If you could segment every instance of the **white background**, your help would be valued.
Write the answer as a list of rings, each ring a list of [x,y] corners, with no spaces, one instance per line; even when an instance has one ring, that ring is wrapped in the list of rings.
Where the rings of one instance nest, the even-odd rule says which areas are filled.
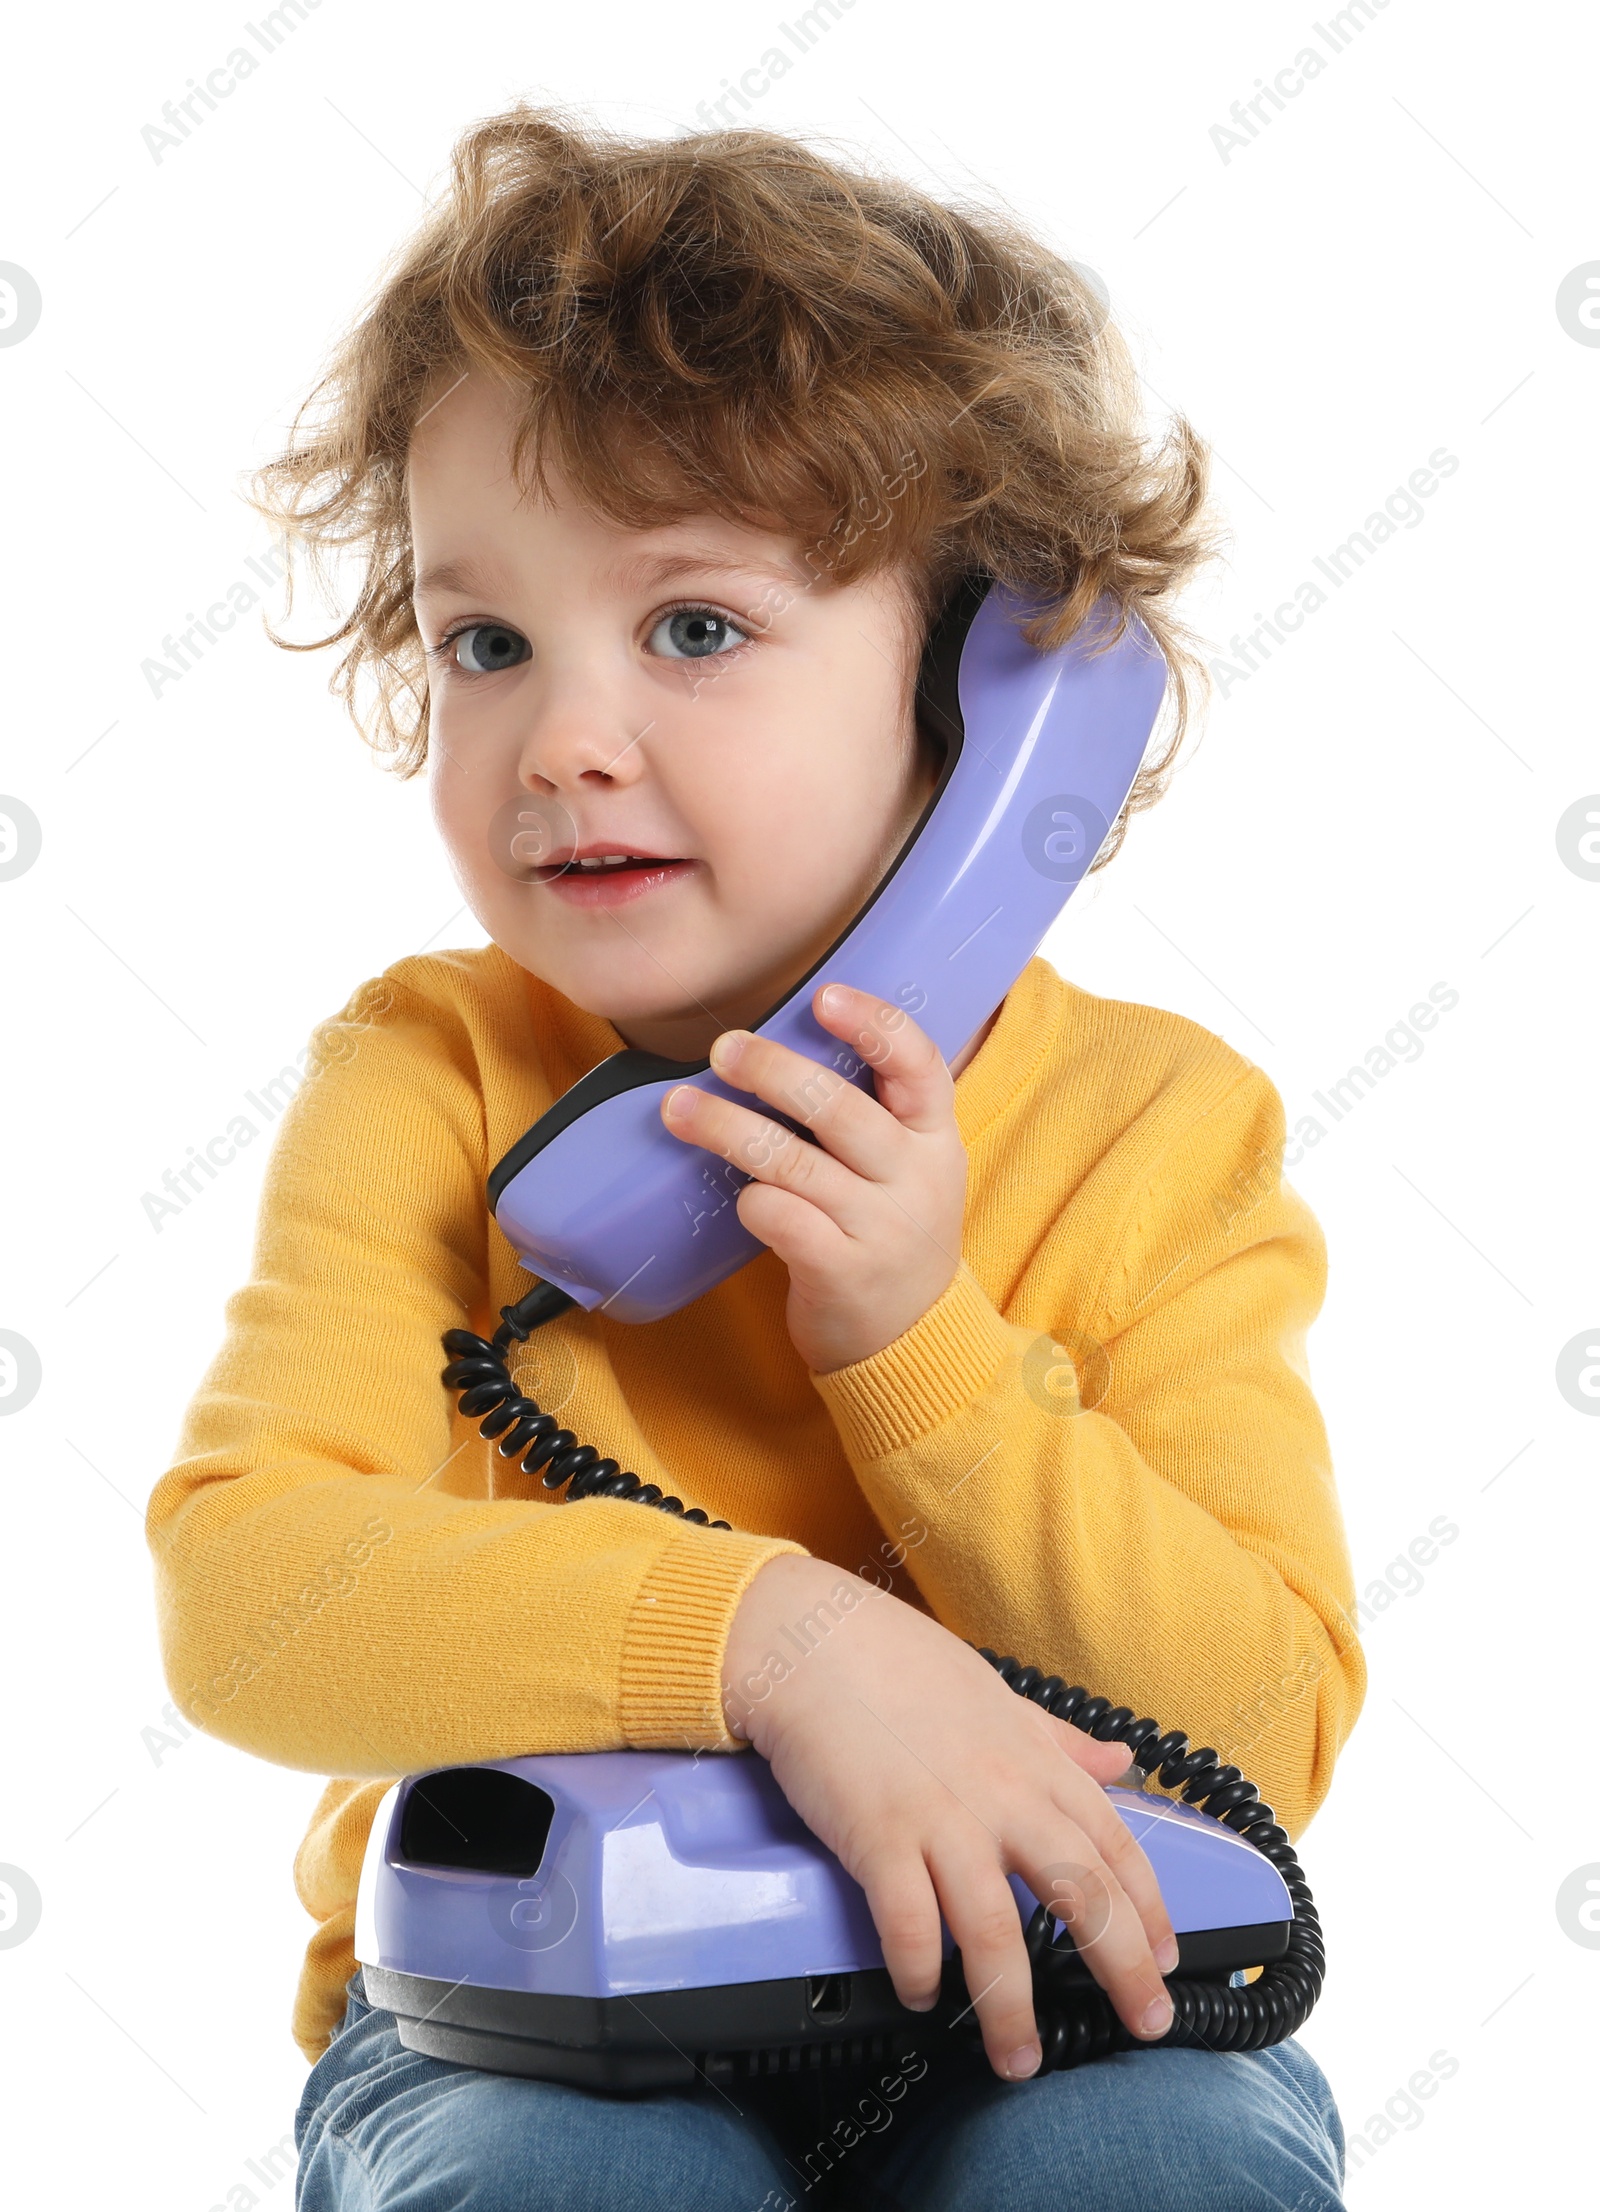
[[[1356,2132],[1440,2052],[1458,2066],[1349,2180],[1356,2206],[1572,2201],[1585,2193],[1599,1956],[1557,1920],[1561,1882],[1599,1859],[1589,1664],[1599,1427],[1556,1388],[1561,1348],[1600,1329],[1591,1098],[1599,887],[1560,858],[1557,820],[1597,790],[1589,549],[1599,355],[1557,319],[1560,281],[1600,252],[1593,179],[1594,40],[1586,13],[1389,1],[1270,124],[1224,160],[1211,129],[1315,38],[1312,12],[1285,6],[856,0],[748,119],[835,138],[940,194],[1008,202],[1056,248],[1099,271],[1139,354],[1153,420],[1180,406],[1213,444],[1233,548],[1193,612],[1223,654],[1441,446],[1460,467],[1292,639],[1218,703],[1169,796],[1068,914],[1046,950],[1087,989],[1178,1009],[1230,1040],[1328,1133],[1290,1172],[1327,1231],[1332,1286],[1309,1347],[1363,1589],[1442,1514],[1460,1534],[1369,1629],[1370,1698],[1303,1855],[1328,1928],[1332,1979],[1305,2036]],[[154,698],[140,666],[266,549],[237,492],[440,176],[457,131],[520,94],[652,136],[677,130],[772,43],[781,9],[537,10],[485,0],[324,0],[205,124],[155,162],[140,131],[240,41],[243,11],[223,5],[28,11],[7,55],[0,258],[31,271],[44,300],[38,329],[0,354],[8,642],[0,784],[43,824],[39,862],[0,890],[9,1050],[1,1323],[38,1348],[43,1387],[2,1424],[7,1660],[0,1856],[39,1885],[41,1924],[0,1956],[4,2148],[22,2202],[189,2211],[291,2197],[246,2167],[287,2133],[304,2073],[287,2021],[308,1922],[290,1889],[291,1858],[320,1783],[196,1736],[167,1749],[141,1513],[247,1261],[263,1142],[156,1233],[141,1197],[220,1129],[362,980],[414,949],[481,942],[433,838],[423,787],[379,772],[324,690],[325,665],[273,651],[251,617]],[[1312,1103],[1439,982],[1460,995],[1430,1036],[1336,1125]]]

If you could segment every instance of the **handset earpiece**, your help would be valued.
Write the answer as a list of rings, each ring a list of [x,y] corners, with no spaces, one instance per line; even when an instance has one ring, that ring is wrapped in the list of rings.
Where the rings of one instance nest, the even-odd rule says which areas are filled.
[[[842,936],[755,1029],[868,1088],[872,1066],[820,1027],[809,1009],[812,990],[824,973],[914,1017],[952,1061],[998,1007],[1090,866],[1128,799],[1166,690],[1167,666],[1142,623],[1129,611],[1116,642],[1103,647],[1100,627],[1116,610],[1103,599],[1064,648],[1041,654],[1021,630],[1036,609],[987,576],[968,574],[931,628],[919,671],[917,713],[947,749],[934,794],[890,870]],[[682,1064],[634,1050],[604,1060],[550,1108],[496,1166],[488,1180],[489,1205],[524,1266],[583,1306],[632,1323],[661,1318],[702,1295],[764,1249],[740,1223],[734,1203],[747,1175],[672,1136],[660,1122],[661,1098],[677,1082],[736,1099],[703,1062]]]

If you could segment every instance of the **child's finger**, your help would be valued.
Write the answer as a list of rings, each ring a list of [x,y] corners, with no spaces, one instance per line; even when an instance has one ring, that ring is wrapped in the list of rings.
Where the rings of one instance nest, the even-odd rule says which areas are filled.
[[[939,1903],[926,1865],[919,1853],[903,1850],[869,1854],[853,1871],[864,1892],[898,2001],[914,2011],[928,2010],[937,2000],[942,1982],[943,1956]]]
[[[1094,1781],[1104,1787],[1118,1782],[1131,1765],[1126,1746],[1108,1742],[1102,1742],[1066,1723],[1045,1715],[1062,1749],[1068,1758]]]
[[[1085,1963],[1132,2035],[1148,2040],[1160,2039],[1172,2022],[1172,2006],[1143,1921],[1114,1868],[1096,1847],[1096,1838],[1081,1827],[1051,1823],[1030,1846],[1017,1847],[1014,1862],[1031,1891],[1059,1919],[1066,1922]],[[1068,1841],[1064,1856],[1060,1848],[1063,1830]]]
[[[1061,1794],[1057,1801],[1085,1833],[1136,1914],[1150,1952],[1161,1972],[1169,1971],[1176,1962],[1176,1941],[1169,1913],[1149,1860],[1110,1800],[1097,1793],[1084,1794],[1080,1788]]]
[[[752,1110],[689,1085],[677,1085],[661,1102],[662,1123],[677,1137],[715,1153],[756,1180],[789,1191],[811,1203],[849,1234],[862,1225],[860,1201],[868,1190],[859,1177],[821,1148]]]
[[[907,1012],[870,994],[842,984],[827,984],[813,994],[812,1009],[820,1025],[841,1040],[873,1068],[881,1101],[904,1127],[918,1131],[935,1131],[947,1123],[952,1113],[953,1081],[943,1055]]]
[[[751,1094],[807,1128],[833,1156],[853,1171],[874,1181],[888,1181],[902,1165],[907,1138],[898,1121],[881,1103],[839,1073],[775,1041],[746,1031],[729,1031],[717,1039],[711,1050],[711,1065],[721,1081]]]
[[[961,1848],[942,1838],[929,1855],[928,1861],[942,1912],[961,1955],[962,1973],[982,2030],[985,2049],[996,2074],[1018,2079],[1030,2069],[1012,2064],[1015,2055],[1038,2045],[1032,1970],[1016,1899],[994,1855],[973,1843]]]
[[[1059,1719],[1041,1712],[1038,1721],[1069,1764],[1052,1787],[1058,1807],[1081,1826],[1118,1879],[1139,1917],[1153,1954],[1174,1940],[1171,1921],[1150,1862],[1111,1800],[1102,1793],[1130,1769],[1127,1746],[1099,1741]],[[1087,1790],[1085,1779],[1099,1787]]]

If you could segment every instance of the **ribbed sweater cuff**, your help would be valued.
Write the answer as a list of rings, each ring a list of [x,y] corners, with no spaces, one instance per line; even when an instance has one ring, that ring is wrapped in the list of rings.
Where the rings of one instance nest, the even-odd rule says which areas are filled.
[[[963,1265],[943,1295],[914,1326],[880,1352],[863,1361],[812,1380],[829,1409],[849,1459],[854,1465],[882,1458],[924,1438],[979,1396],[1003,1360],[1016,1355],[1011,1331],[981,1287]]]
[[[805,1546],[789,1540],[754,1536],[736,1531],[709,1531],[690,1525],[665,1544],[640,1584],[629,1616],[623,1644],[620,1691],[621,1724],[626,1741],[632,1748],[741,1748],[743,1743],[726,1730],[721,1693],[722,1662],[734,1614],[747,1585],[768,1559],[786,1552],[805,1553]]]

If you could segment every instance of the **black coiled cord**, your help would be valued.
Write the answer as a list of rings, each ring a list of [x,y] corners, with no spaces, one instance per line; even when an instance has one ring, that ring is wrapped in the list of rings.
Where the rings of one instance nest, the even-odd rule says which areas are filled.
[[[1099,1987],[1065,1979],[1080,1958],[1069,1928],[1057,1930],[1047,1905],[1038,1905],[1026,1933],[1042,2049],[1041,2072],[1065,2068],[1124,2049],[1199,2045],[1218,2051],[1249,2051],[1281,2042],[1298,2031],[1318,2000],[1326,1969],[1320,1922],[1292,1844],[1253,1784],[1209,1748],[1194,1750],[1180,1731],[1161,1732],[1159,1724],[1031,1667],[982,1647],[981,1653],[1013,1690],[1097,1739],[1126,1745],[1139,1772],[1225,1822],[1276,1866],[1290,1894],[1294,1913],[1285,1954],[1264,1966],[1256,1983],[1237,1988],[1212,1981],[1169,1980],[1174,2024],[1156,2045],[1130,2034]]]
[[[1294,1914],[1285,1955],[1265,1965],[1256,1983],[1238,1988],[1214,1981],[1174,1979],[1167,1984],[1175,2013],[1170,2031],[1156,2042],[1131,2035],[1098,1985],[1084,1982],[1081,1955],[1069,1929],[1041,1902],[1026,1928],[1042,2054],[1039,2074],[1065,2069],[1119,2050],[1197,2045],[1218,2051],[1246,2051],[1277,2044],[1295,2033],[1312,2011],[1323,1985],[1325,1958],[1319,1919],[1292,1844],[1254,1785],[1210,1748],[1192,1749],[1187,1736],[1052,1676],[981,1646],[980,1653],[1013,1691],[1100,1741],[1122,1743],[1141,1774],[1223,1821],[1276,1866],[1289,1891]],[[593,1495],[629,1498],[704,1526],[731,1529],[598,1453],[517,1389],[506,1364],[512,1346],[575,1303],[553,1285],[539,1284],[519,1302],[501,1309],[502,1325],[491,1341],[459,1327],[446,1332],[441,1343],[451,1357],[441,1379],[459,1394],[460,1409],[510,1459],[552,1491],[566,1487],[566,1502]]]
[[[731,1529],[727,1521],[711,1521],[703,1509],[689,1507],[588,1446],[516,1388],[506,1362],[512,1343],[524,1341],[534,1328],[570,1309],[575,1301],[554,1286],[541,1283],[520,1302],[502,1309],[502,1325],[491,1342],[465,1329],[449,1329],[442,1338],[443,1348],[453,1356],[441,1379],[458,1393],[461,1413],[479,1421],[480,1434],[495,1441],[503,1458],[520,1458],[523,1473],[542,1472],[543,1487],[553,1491],[567,1485],[567,1503],[586,1496],[608,1495],[648,1504],[701,1525]]]

